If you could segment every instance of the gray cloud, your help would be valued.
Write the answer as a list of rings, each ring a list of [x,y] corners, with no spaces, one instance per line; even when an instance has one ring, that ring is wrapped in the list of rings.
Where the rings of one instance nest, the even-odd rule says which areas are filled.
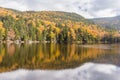
[[[94,0],[93,7],[94,5],[93,9],[95,10],[99,10],[104,9],[111,8],[115,5],[116,5],[115,1],[113,0]]]
[[[120,14],[119,7],[120,9],[120,1],[118,0],[46,0],[48,1],[44,0],[0,0],[0,6],[3,7],[11,8],[24,11],[27,10],[32,10],[39,11],[44,10],[59,11],[74,12],[79,14],[87,18],[105,17],[110,17],[115,16]]]

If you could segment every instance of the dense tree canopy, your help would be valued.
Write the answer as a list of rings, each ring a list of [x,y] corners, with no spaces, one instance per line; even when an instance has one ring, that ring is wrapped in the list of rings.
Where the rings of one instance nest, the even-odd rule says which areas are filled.
[[[54,42],[60,42],[58,43],[67,42],[74,42],[76,41],[82,43],[90,43],[102,41],[105,42],[118,42],[120,41],[119,37],[119,33],[115,31],[108,31],[94,24],[90,21],[86,19],[81,16],[74,13],[58,12],[51,11],[33,12],[21,12],[7,9],[1,8],[0,9],[0,40],[3,41],[9,40],[13,41],[17,40],[22,41],[27,41],[29,40],[34,41],[38,41],[45,42],[43,41]]]

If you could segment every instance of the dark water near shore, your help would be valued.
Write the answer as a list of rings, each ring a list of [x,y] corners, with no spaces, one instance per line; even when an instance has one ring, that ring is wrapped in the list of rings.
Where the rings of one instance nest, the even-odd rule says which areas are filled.
[[[112,64],[120,66],[120,44],[91,44],[87,45],[75,44],[56,44],[52,43],[54,44],[10,44],[8,45],[4,44],[0,44],[0,72],[13,71],[11,70],[22,69],[30,69],[35,70],[33,69],[50,70],[54,70],[75,68],[82,65],[84,63],[88,62],[101,63],[108,64]]]

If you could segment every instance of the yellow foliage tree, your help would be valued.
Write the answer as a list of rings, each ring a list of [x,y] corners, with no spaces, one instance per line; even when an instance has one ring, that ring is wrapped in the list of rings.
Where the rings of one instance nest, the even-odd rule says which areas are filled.
[[[3,36],[4,34],[5,36],[5,27],[4,29],[3,24],[0,20],[0,40],[2,40]]]

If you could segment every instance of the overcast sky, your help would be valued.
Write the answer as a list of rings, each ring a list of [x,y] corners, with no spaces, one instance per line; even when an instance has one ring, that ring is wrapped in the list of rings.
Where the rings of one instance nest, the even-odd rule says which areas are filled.
[[[23,11],[33,10],[37,11],[46,10],[59,11],[74,12],[79,14],[87,18],[91,18],[106,17],[111,17],[115,16],[120,15],[120,0],[0,0],[0,6],[2,7],[11,8]]]

